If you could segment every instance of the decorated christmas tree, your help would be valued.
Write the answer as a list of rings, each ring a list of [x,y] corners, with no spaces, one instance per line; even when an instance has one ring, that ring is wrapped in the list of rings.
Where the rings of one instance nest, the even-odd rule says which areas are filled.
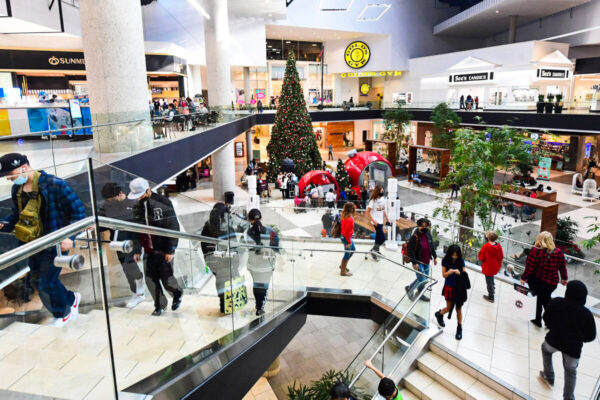
[[[338,183],[340,190],[344,190],[351,187],[350,179],[348,173],[345,168],[344,164],[341,159],[339,159],[337,165],[335,177]]]
[[[307,109],[297,69],[293,51],[289,51],[285,74],[270,141],[266,148],[269,157],[268,172],[269,181],[274,181],[281,168],[282,161],[287,157],[293,160],[296,166],[296,175],[300,177],[312,170],[320,170],[322,163],[321,157],[312,127],[312,121]]]

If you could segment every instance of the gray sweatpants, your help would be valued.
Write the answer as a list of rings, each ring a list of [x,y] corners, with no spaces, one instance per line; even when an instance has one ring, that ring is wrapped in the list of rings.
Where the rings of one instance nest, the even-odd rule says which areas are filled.
[[[578,366],[579,360],[564,353],[562,353],[564,373],[565,373],[564,379],[563,398],[565,400],[575,400],[574,391],[576,384],[576,370]],[[553,353],[559,351],[545,341],[544,341],[541,347],[543,359],[544,374],[549,379],[553,380],[555,376],[553,367],[552,358]]]

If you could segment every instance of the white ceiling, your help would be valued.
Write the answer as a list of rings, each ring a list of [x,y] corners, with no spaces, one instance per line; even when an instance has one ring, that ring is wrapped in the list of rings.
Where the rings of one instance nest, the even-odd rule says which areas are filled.
[[[255,17],[267,19],[281,19],[286,17],[286,4],[285,0],[228,0],[228,8],[230,16],[235,17]]]
[[[518,15],[518,25],[522,25],[547,16],[590,2],[592,0],[486,0],[472,7],[439,24],[434,27],[434,34],[441,35],[470,37],[477,36],[487,36],[508,30],[510,16]]]
[[[266,37],[269,39],[284,39],[306,41],[315,41],[322,42],[328,40],[339,40],[352,39],[370,36],[379,36],[378,34],[335,30],[308,28],[291,26],[275,25],[266,25]]]

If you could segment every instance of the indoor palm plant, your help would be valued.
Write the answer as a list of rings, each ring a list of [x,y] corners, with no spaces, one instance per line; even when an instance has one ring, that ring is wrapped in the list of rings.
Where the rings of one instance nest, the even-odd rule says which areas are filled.
[[[573,242],[578,232],[578,223],[569,217],[565,217],[557,219],[556,242],[556,246],[566,255],[584,259],[585,255],[581,249]]]
[[[329,370],[323,374],[319,380],[313,381],[308,385],[297,384],[295,380],[291,386],[288,386],[288,400],[326,400],[330,399],[330,389],[338,382],[342,382],[349,385],[353,377],[347,372]],[[371,396],[367,396],[363,391],[355,387],[351,387],[351,392],[352,398],[358,400],[366,400],[371,398]]]
[[[557,94],[556,97],[556,102],[554,106],[554,112],[557,113],[562,113],[563,105],[562,98],[563,100],[563,95],[561,94]]]
[[[536,105],[537,113],[543,113],[544,111],[545,106],[544,97],[546,97],[542,94],[541,94],[539,95],[538,96],[538,101]]]
[[[547,101],[545,104],[545,113],[549,113],[548,114],[552,113],[554,106],[553,102],[554,100],[554,95],[552,94],[547,94]]]

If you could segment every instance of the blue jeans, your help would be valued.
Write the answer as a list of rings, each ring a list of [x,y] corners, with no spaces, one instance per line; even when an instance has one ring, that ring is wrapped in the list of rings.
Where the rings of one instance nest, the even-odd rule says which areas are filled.
[[[354,253],[352,252],[356,251],[356,249],[353,241],[351,240],[349,249],[347,248],[348,244],[348,243],[344,237],[342,235],[341,240],[344,245],[344,249],[346,250],[344,254],[343,259],[348,260],[352,257]]]
[[[56,318],[62,318],[68,315],[75,300],[74,293],[66,289],[60,280],[61,268],[54,267],[54,259],[56,255],[56,251],[53,247],[31,256],[28,260],[28,264],[30,268],[32,276],[32,283],[38,291],[41,300],[44,305],[52,314]]]
[[[430,265],[419,263],[419,271],[423,274],[416,274],[416,278],[409,286],[409,293],[416,289],[415,295],[421,292],[425,286],[427,281],[427,278],[430,274]]]

